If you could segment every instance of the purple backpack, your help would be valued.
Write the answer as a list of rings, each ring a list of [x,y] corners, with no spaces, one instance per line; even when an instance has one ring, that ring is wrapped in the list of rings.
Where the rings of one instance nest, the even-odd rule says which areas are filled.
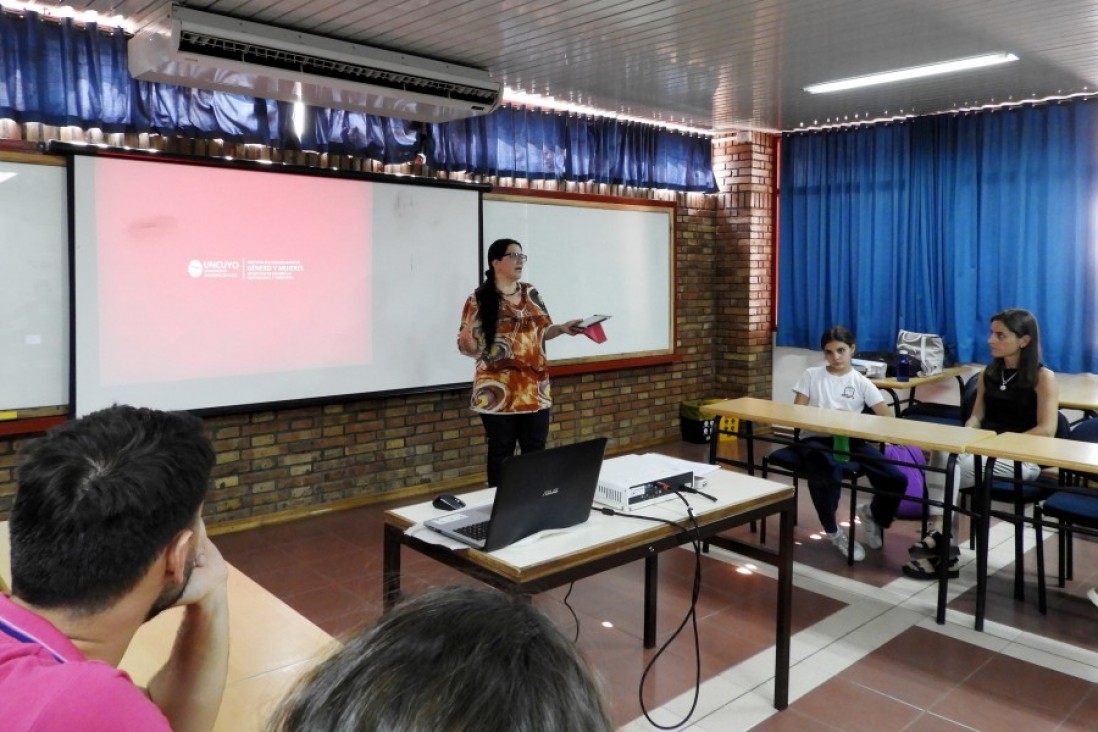
[[[893,445],[889,444],[884,447],[883,456],[888,459],[923,465],[927,464],[921,449],[908,446]],[[894,466],[907,478],[907,488],[904,495],[921,500],[924,496],[924,473],[919,468],[906,466]],[[922,503],[910,500],[902,500],[895,516],[899,518],[913,519],[921,517],[924,509]]]

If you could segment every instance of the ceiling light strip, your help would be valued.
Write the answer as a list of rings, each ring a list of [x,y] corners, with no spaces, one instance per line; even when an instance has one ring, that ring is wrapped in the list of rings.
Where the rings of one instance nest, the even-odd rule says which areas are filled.
[[[716,134],[713,130],[665,121],[655,118],[646,118],[563,101],[547,96],[525,92],[504,86],[503,101],[518,106],[533,107],[543,109],[645,124],[685,133],[710,137]]]
[[[988,54],[893,70],[814,84],[804,87],[804,91],[813,94],[829,93],[932,76],[947,74],[1013,62],[1019,60],[1015,54],[1006,52]]]
[[[1085,91],[1066,95],[1056,95],[969,106],[924,113],[885,116],[825,124],[807,125],[803,123],[799,127],[782,130],[782,134],[791,134],[849,129],[892,123],[899,123],[921,117],[933,117],[947,115],[959,115],[1006,110],[1027,106],[1036,106],[1065,103],[1078,100],[1098,99],[1098,91]]]

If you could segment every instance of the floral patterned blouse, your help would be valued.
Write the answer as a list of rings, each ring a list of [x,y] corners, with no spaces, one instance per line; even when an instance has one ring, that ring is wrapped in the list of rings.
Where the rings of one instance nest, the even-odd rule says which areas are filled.
[[[473,411],[481,413],[503,413],[532,412],[550,408],[552,404],[547,359],[544,347],[544,336],[552,321],[538,290],[528,283],[519,283],[521,297],[517,305],[501,297],[495,338],[490,349],[486,349],[475,293],[466,300],[462,315],[462,323],[471,322],[473,334],[481,348],[477,361],[470,405]]]

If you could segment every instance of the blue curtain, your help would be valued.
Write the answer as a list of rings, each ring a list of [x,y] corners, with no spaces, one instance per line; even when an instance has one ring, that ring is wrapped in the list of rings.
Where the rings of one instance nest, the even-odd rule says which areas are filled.
[[[133,80],[127,68],[127,38],[119,28],[101,32],[94,24],[76,25],[70,19],[44,20],[36,13],[25,10],[21,15],[0,12],[0,116],[22,123],[35,122],[59,126],[99,127],[106,132],[146,132],[277,146],[288,149],[313,149],[335,153],[363,155],[387,162],[409,162],[421,147],[422,131],[413,123],[327,109],[308,109],[307,138],[299,141],[292,127],[292,105],[254,97]]]
[[[817,348],[819,333],[832,324],[845,324],[857,333],[861,350],[892,350],[898,329],[941,333],[960,362],[986,362],[988,318],[1005,307],[1024,307],[1034,312],[1041,323],[1045,363],[1064,372],[1098,371],[1098,315],[1094,298],[1098,253],[1098,115],[1096,102],[1080,101],[960,115],[943,115],[855,129],[783,136],[779,273],[779,345]]]
[[[130,131],[153,132],[166,136],[176,135],[194,138],[217,138],[236,143],[278,145],[285,131],[280,125],[280,120],[289,119],[292,112],[290,105],[278,102],[239,95],[151,82],[133,81],[132,96],[133,111],[126,129]]]
[[[104,35],[93,25],[78,28],[68,19],[57,22],[43,22],[35,12],[25,11],[22,16],[0,12],[0,115],[21,122],[40,122],[55,126],[88,125],[93,123],[107,131],[121,131],[128,125],[130,110],[130,80],[126,65],[126,40],[120,28]]]
[[[305,130],[300,141],[291,142],[292,147],[336,154],[361,156],[388,164],[402,164],[412,162],[422,147],[422,125],[415,122],[341,110],[309,107],[307,111]]]
[[[235,142],[279,144],[286,132],[283,120],[288,118],[288,105],[249,97],[133,80],[128,71],[126,37],[120,28],[102,32],[93,24],[78,26],[69,19],[45,21],[32,11],[25,11],[20,15],[0,12],[0,116],[22,123],[37,122],[51,125],[99,128],[107,132],[146,132],[193,137],[216,137]]]
[[[707,138],[668,130],[651,125],[505,106],[490,115],[428,126],[426,162],[436,169],[453,172],[462,171],[478,175],[617,184],[687,191],[717,192],[711,163],[711,144]]]

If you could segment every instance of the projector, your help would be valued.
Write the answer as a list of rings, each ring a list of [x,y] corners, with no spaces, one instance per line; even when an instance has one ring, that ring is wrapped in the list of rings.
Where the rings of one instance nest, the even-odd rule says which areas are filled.
[[[645,455],[625,455],[603,461],[594,499],[596,503],[621,511],[634,511],[666,500],[678,500],[674,489],[694,486],[694,475],[692,471],[671,474],[667,462],[656,457]]]

